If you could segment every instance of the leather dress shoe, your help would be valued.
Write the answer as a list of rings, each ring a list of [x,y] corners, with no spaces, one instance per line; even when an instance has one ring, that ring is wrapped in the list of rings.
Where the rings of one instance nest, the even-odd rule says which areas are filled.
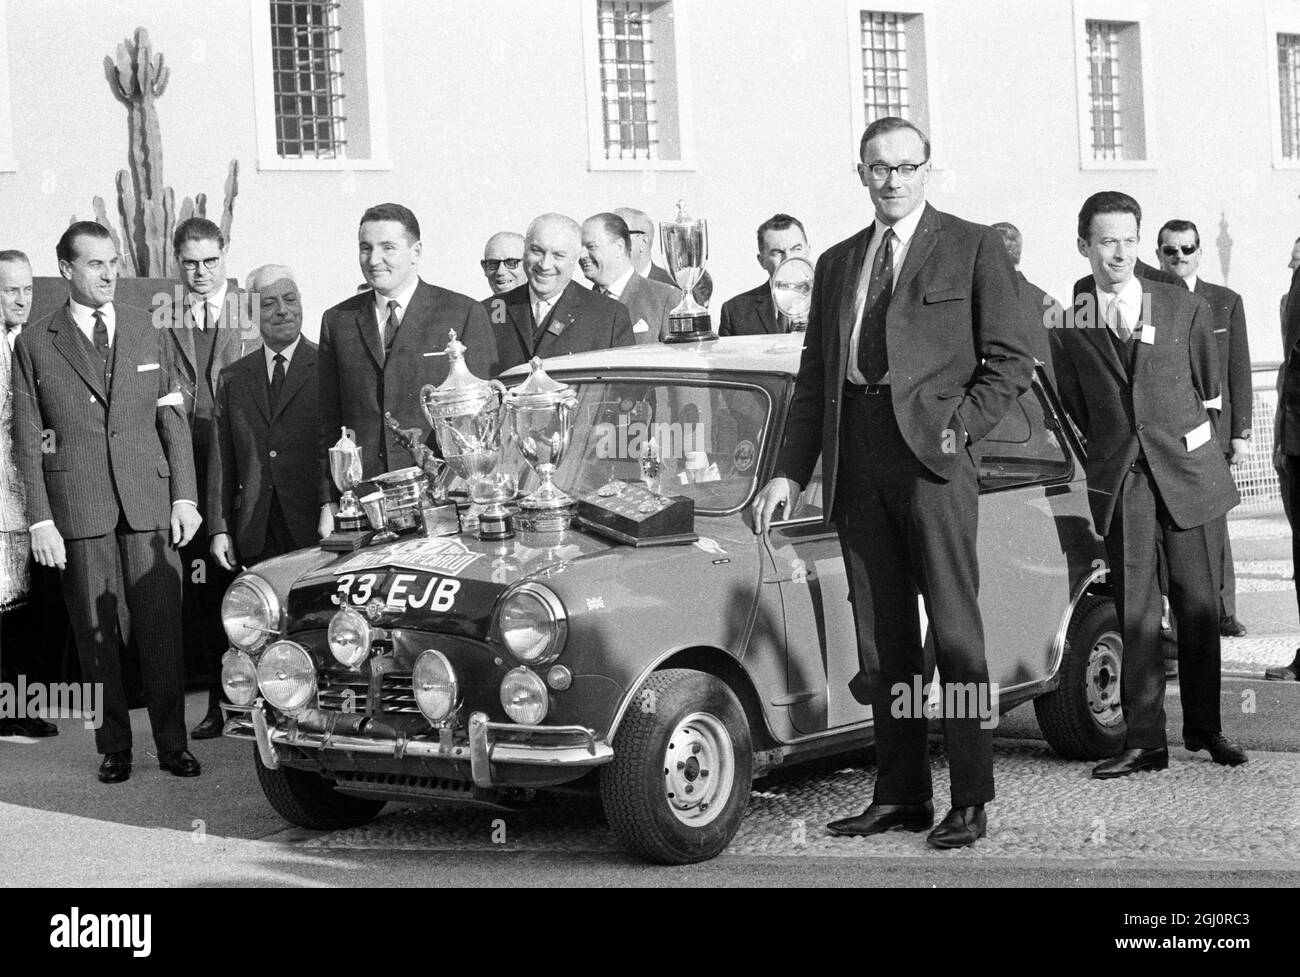
[[[977,840],[985,836],[987,829],[987,816],[984,810],[984,806],[982,804],[966,807],[953,807],[939,824],[927,837],[927,844],[938,849],[952,849],[970,846]]]
[[[1168,765],[1168,747],[1156,748],[1127,749],[1115,756],[1101,762],[1093,768],[1092,777],[1096,779],[1112,779],[1147,770],[1153,771],[1166,769]]]
[[[1230,637],[1244,637],[1247,633],[1247,629],[1233,616],[1227,616],[1220,619],[1219,625],[1219,629],[1221,636]]]
[[[933,825],[934,815],[932,801],[927,801],[921,804],[888,805],[873,803],[860,815],[830,822],[827,827],[832,834],[844,836],[865,836],[898,829],[916,832],[926,830]]]
[[[1300,677],[1300,649],[1297,649],[1296,655],[1292,662],[1288,665],[1268,668],[1265,672],[1266,679],[1276,681],[1297,681]]]
[[[57,736],[59,731],[57,726],[38,717],[0,719],[0,736],[23,736],[37,738]]]
[[[208,711],[200,722],[190,732],[190,737],[197,740],[221,737],[224,721],[220,708],[208,709]]]
[[[201,769],[199,762],[188,750],[174,750],[170,751],[161,751],[158,758],[160,769],[179,777],[196,777],[200,775]]]
[[[132,765],[132,752],[128,750],[112,752],[105,754],[98,773],[98,778],[103,784],[118,783],[125,781],[130,777]]]
[[[1229,740],[1220,732],[1208,734],[1188,734],[1184,736],[1184,746],[1193,753],[1203,749],[1208,751],[1214,762],[1221,765],[1236,766],[1247,762],[1248,758],[1244,750],[1234,742]]]

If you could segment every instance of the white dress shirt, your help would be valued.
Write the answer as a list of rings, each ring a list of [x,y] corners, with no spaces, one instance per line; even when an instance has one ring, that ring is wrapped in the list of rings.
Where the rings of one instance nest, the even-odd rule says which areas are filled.
[[[17,339],[22,330],[22,324],[11,327],[5,326],[5,338],[11,352],[14,350]]]
[[[69,298],[70,315],[74,323],[92,346],[94,345],[94,312],[101,312],[106,327],[110,349],[113,345],[115,337],[115,313],[113,303],[107,303],[97,310],[80,304]]]
[[[849,382],[863,386],[868,382],[858,368],[858,348],[864,308],[869,287],[871,270],[887,225],[882,224],[878,218],[874,222],[874,227],[861,270],[855,298],[854,326],[850,341],[847,376]],[[899,274],[904,264],[911,240],[914,236],[924,211],[923,202],[910,213],[897,221],[892,227],[895,237],[893,244],[893,286],[897,284]],[[890,378],[887,372],[880,382],[888,383]]]
[[[215,327],[222,323],[226,296],[228,289],[228,282],[223,281],[215,292],[201,297],[191,292],[187,297],[190,303],[188,312],[196,328],[203,329],[205,322],[203,306],[208,305],[210,318]]]
[[[1134,275],[1121,289],[1118,293],[1113,293],[1097,288],[1098,302],[1098,310],[1101,321],[1119,337],[1124,338],[1119,331],[1119,322],[1112,317],[1112,306],[1116,307],[1124,325],[1133,331],[1133,335],[1137,335],[1141,327],[1141,315],[1143,292],[1140,280]]]
[[[534,292],[530,283],[529,290],[530,301],[534,320],[534,326],[540,326],[545,320],[563,293],[563,288],[547,299],[542,299]]]
[[[403,321],[411,300],[420,280],[417,275],[409,285],[400,292],[390,297],[383,296],[377,291],[372,291],[374,312],[379,331],[381,342],[386,342],[385,328],[389,315],[388,302],[395,301],[398,305],[396,312],[398,325]]]
[[[301,340],[301,333],[296,339],[277,354],[284,358],[284,368],[287,375],[295,350]],[[275,365],[274,361],[277,353],[264,344],[263,348],[268,382],[272,380]]]
[[[605,295],[616,300],[621,300],[621,295],[626,288],[632,277],[636,273],[634,268],[630,268],[621,277],[605,287]]]

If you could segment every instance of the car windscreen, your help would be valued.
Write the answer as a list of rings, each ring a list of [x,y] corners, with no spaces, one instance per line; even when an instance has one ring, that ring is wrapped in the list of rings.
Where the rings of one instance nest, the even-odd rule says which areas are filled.
[[[577,395],[577,410],[570,443],[554,476],[557,486],[576,498],[612,485],[640,483],[665,495],[682,495],[693,499],[697,510],[724,511],[741,507],[753,491],[770,420],[771,398],[761,387],[732,383],[653,379],[611,379],[589,380],[565,378]],[[525,494],[537,486],[537,477],[522,461],[516,471]],[[509,450],[506,457],[520,458],[517,451]]]

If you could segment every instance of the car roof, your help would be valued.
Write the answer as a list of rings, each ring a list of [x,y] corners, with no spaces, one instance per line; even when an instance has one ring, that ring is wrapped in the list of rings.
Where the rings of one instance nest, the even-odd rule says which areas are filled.
[[[727,371],[797,375],[804,333],[726,337],[714,341],[671,344],[659,343],[611,348],[544,358],[546,371],[571,371],[639,369],[676,372],[706,372]],[[502,373],[503,378],[523,377],[529,371],[526,363]]]

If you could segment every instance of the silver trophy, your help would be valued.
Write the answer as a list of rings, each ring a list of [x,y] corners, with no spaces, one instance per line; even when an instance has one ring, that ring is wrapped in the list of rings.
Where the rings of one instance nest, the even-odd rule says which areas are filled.
[[[363,467],[360,447],[350,438],[348,429],[344,426],[340,440],[328,450],[328,456],[332,480],[341,493],[339,509],[334,519],[336,533],[362,532],[367,527],[367,518],[353,490],[361,483]]]
[[[789,323],[791,332],[805,332],[811,307],[814,267],[807,259],[794,254],[782,261],[773,272],[770,285],[773,302],[777,312],[784,315]]]
[[[661,341],[672,343],[718,339],[711,327],[711,320],[707,309],[696,302],[692,291],[703,275],[708,252],[707,222],[702,219],[693,219],[686,213],[684,201],[678,201],[678,213],[674,220],[660,223],[661,244],[669,271],[677,285],[684,293],[683,299],[670,313],[668,334]]]
[[[538,488],[520,503],[518,522],[522,539],[529,545],[560,545],[576,510],[576,501],[554,484],[554,474],[570,443],[577,410],[577,398],[572,388],[549,377],[540,358],[535,357],[530,361],[531,373],[527,379],[504,396],[504,407],[518,452],[536,472],[540,480]]]
[[[504,503],[513,499],[517,491],[514,477],[498,471],[505,445],[502,438],[504,414],[502,409],[505,387],[500,381],[479,379],[470,372],[464,361],[465,348],[452,331],[446,349],[449,360],[449,374],[440,386],[426,385],[420,391],[422,409],[431,426],[445,462],[468,486],[471,500],[475,503],[479,538],[486,540],[506,539],[514,535],[511,516]]]

